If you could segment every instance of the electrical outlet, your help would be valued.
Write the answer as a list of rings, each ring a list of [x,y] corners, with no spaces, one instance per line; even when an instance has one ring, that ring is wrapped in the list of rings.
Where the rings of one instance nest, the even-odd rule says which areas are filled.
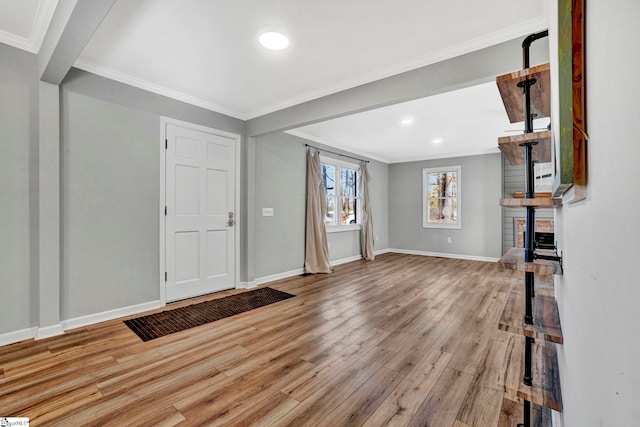
[[[375,241],[379,241],[379,236],[377,235],[375,235]]]
[[[448,243],[451,244],[452,242],[452,238],[449,236],[447,239]]]

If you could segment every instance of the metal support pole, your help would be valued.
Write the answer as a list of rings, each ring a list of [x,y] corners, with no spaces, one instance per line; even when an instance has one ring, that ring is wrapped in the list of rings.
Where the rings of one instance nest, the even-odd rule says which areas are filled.
[[[523,52],[523,69],[529,68],[529,49],[531,44],[535,41],[541,38],[548,36],[548,30],[545,30],[538,33],[532,34],[526,37],[522,44]]]
[[[524,154],[525,172],[525,198],[535,198],[535,176],[534,169],[533,150],[533,146],[538,144],[537,142],[523,143]]]
[[[526,207],[526,218],[524,240],[524,262],[532,262],[535,260],[534,243],[533,245],[534,237],[535,213],[535,209],[531,207]]]
[[[524,368],[523,383],[528,386],[532,386],[532,351],[533,339],[529,337],[525,337],[525,359]]]
[[[525,272],[525,309],[524,322],[527,324],[532,325],[533,323],[532,307],[534,284],[534,273],[530,272]]]
[[[524,400],[524,408],[523,423],[518,424],[517,426],[520,427],[531,427],[531,405],[530,401],[526,400]]]
[[[534,244],[535,230],[535,208],[531,207],[526,207],[526,222],[524,238],[524,250],[525,248],[524,259],[525,262],[534,262]],[[534,143],[523,143],[525,166],[525,196],[527,199],[534,198],[534,176],[532,152]]]

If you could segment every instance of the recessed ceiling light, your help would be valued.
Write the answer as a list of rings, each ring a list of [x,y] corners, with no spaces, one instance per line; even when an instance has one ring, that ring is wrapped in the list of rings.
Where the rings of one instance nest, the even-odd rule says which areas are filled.
[[[281,50],[287,48],[289,44],[289,40],[284,34],[276,32],[265,32],[259,36],[260,44],[266,48],[273,50]]]
[[[441,138],[435,138],[437,139],[433,139],[432,142],[434,144],[439,144],[443,142],[443,139]]]
[[[414,119],[412,118],[408,118],[401,120],[401,124],[406,125],[412,124],[414,121]]]

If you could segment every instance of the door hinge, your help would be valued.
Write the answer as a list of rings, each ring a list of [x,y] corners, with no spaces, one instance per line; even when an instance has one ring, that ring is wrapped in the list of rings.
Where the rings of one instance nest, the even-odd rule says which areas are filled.
[[[168,141],[169,140],[165,139],[165,149],[168,149]]]
[[[167,272],[165,272],[165,282],[167,282],[168,278]]]
[[[165,206],[164,211],[165,216],[167,216],[167,206]]]

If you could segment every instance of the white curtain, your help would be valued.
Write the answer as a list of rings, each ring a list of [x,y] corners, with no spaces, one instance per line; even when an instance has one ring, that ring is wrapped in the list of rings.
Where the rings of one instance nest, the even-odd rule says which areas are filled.
[[[362,199],[361,246],[362,255],[363,259],[370,261],[375,260],[374,249],[374,243],[373,226],[369,196],[368,183],[370,179],[367,168],[366,162],[361,162],[360,167],[360,171],[361,195]]]
[[[313,155],[308,149],[307,154],[307,184],[306,207],[306,236],[305,269],[306,273],[331,273],[331,268],[329,260],[328,247],[324,218],[327,206],[327,199],[325,186],[322,178],[321,163],[319,153]]]

